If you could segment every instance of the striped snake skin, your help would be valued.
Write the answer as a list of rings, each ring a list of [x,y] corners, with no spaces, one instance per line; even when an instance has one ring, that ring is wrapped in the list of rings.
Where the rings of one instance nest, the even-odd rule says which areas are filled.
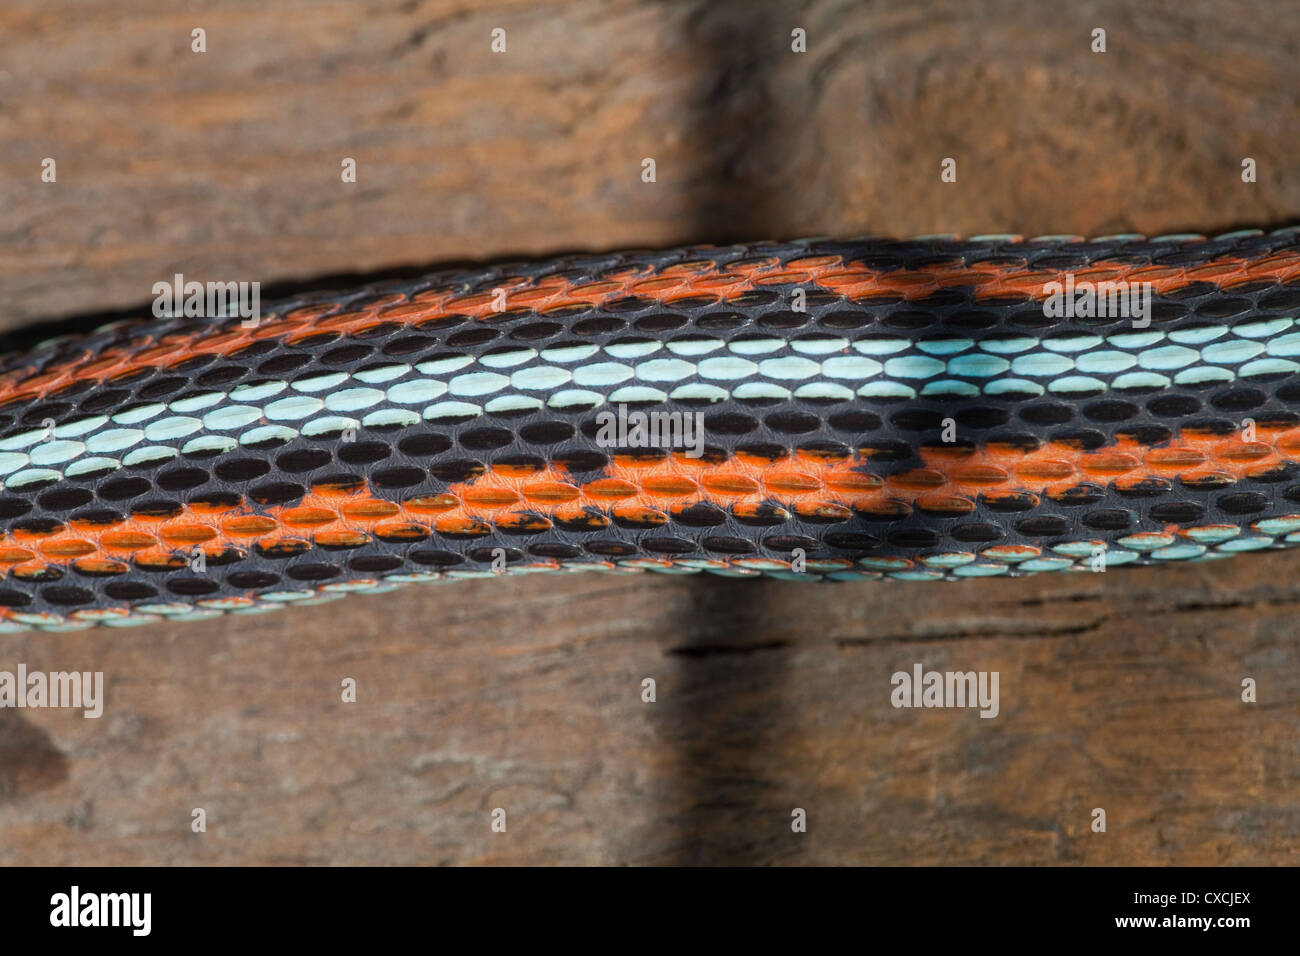
[[[254,328],[229,318],[144,319],[48,342],[0,361],[0,630],[64,630],[245,614],[463,577],[586,570],[845,580],[939,580],[1208,560],[1300,542],[1300,230],[1215,236],[1011,237],[825,240],[587,255],[458,271],[270,304]],[[1148,316],[1053,315],[1044,302],[1051,283],[1149,282]],[[647,445],[603,429],[611,412],[629,421],[649,411],[703,424],[702,447]]]

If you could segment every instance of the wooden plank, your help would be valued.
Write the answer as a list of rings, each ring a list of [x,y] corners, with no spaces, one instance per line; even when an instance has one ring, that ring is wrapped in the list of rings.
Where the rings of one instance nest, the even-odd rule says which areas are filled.
[[[0,668],[103,670],[108,700],[98,721],[63,711],[0,710],[0,863],[1294,863],[1300,843],[1295,557],[1279,554],[1188,567],[954,584],[809,585],[602,575],[469,582],[258,617],[128,631],[3,637]],[[1284,223],[1300,210],[1295,154],[1298,7],[1197,0],[1136,5],[657,3],[641,0],[470,3],[218,2],[193,13],[161,0],[91,7],[71,0],[12,0],[0,10],[0,314],[5,327],[71,314],[143,307],[154,282],[171,277],[273,282],[504,254],[817,234],[1173,231]],[[1000,672],[1000,715],[892,708],[890,674],[913,666]],[[187,52],[192,27],[208,30],[208,54]],[[359,159],[360,182],[339,182],[342,157]],[[958,158],[958,183],[939,183],[942,157]],[[39,182],[42,157],[57,157],[58,183]],[[1242,157],[1258,160],[1259,183],[1240,182]],[[1088,51],[1093,27],[1107,28],[1108,53]],[[1240,680],[1258,680],[1259,703],[1241,703]],[[344,677],[359,681],[358,703],[339,701]],[[507,53],[490,53],[490,30],[507,29]],[[790,52],[792,28],[807,29],[808,53]],[[1090,832],[1092,808],[1108,810],[1108,832]],[[792,808],[808,811],[808,833],[791,833]],[[189,831],[193,807],[208,812],[207,833]],[[493,808],[507,809],[507,833],[489,831]],[[657,182],[640,180],[645,156],[657,159]],[[645,677],[657,680],[657,702],[639,699]]]
[[[1266,863],[1294,859],[1300,846],[1295,625],[1300,599],[1292,555],[1280,554],[1219,564],[924,586],[894,582],[832,585],[582,574],[562,582],[527,577],[457,583],[263,616],[121,632],[7,637],[4,657],[35,670],[102,669],[106,684],[104,717],[94,721],[68,711],[6,711],[0,763],[0,863],[976,863]],[[999,671],[1000,713],[984,720],[971,710],[893,708],[891,674],[918,663],[927,669]],[[1240,702],[1241,678],[1258,680],[1259,703]],[[207,811],[207,833],[188,830],[195,806]],[[1095,806],[1107,810],[1107,833],[1089,830]],[[807,810],[808,833],[792,833],[790,813]],[[358,681],[357,703],[341,702],[341,681]],[[490,813],[506,809],[507,833],[492,834]],[[645,677],[656,680],[656,702],[640,699]]]

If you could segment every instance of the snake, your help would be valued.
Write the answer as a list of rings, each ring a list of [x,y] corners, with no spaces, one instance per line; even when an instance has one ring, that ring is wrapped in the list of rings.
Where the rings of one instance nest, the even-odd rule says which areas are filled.
[[[0,631],[65,630],[258,613],[458,579],[576,572],[694,574],[810,581],[952,581],[1209,561],[1300,544],[1300,228],[1204,235],[866,237],[629,250],[490,264],[283,297],[250,316],[179,308],[9,348],[0,364]]]

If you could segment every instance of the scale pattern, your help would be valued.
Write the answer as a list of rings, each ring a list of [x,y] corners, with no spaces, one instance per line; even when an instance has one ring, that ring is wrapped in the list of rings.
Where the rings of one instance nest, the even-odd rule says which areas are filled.
[[[0,630],[77,628],[252,612],[470,576],[584,570],[774,576],[793,579],[950,579],[1201,560],[1300,542],[1300,230],[1218,236],[864,239],[630,252],[491,266],[276,303],[250,328],[236,319],[180,318],[119,323],[87,335],[52,340],[0,359]],[[1150,314],[1058,315],[1044,301],[1052,283],[1150,283]],[[701,449],[611,443],[599,415],[621,411],[700,415]]]

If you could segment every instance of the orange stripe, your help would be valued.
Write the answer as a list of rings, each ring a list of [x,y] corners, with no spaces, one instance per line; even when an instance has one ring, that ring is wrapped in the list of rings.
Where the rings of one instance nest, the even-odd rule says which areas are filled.
[[[614,277],[578,284],[555,276],[502,278],[499,287],[506,290],[506,308],[545,312],[601,305],[619,298],[637,296],[668,304],[687,299],[724,305],[749,291],[783,283],[812,285],[864,304],[887,295],[914,301],[954,286],[973,285],[980,302],[1013,297],[1025,300],[1043,300],[1045,284],[1064,280],[1069,270],[1027,271],[1022,264],[971,268],[958,261],[918,271],[879,271],[836,256],[812,256],[781,263],[775,256],[722,268],[707,260],[674,264],[657,272],[628,268]],[[408,301],[396,294],[379,298],[363,310],[330,315],[331,304],[315,305],[267,317],[254,329],[208,326],[194,332],[152,336],[144,323],[130,348],[115,346],[95,355],[88,350],[40,373],[34,365],[0,374],[0,405],[43,398],[83,379],[109,383],[151,368],[169,368],[200,355],[230,356],[258,341],[280,339],[292,344],[325,334],[350,335],[390,322],[409,326],[457,314],[478,319],[497,313],[492,293],[461,295],[446,289],[432,289],[417,294]],[[1077,281],[1149,281],[1157,292],[1168,293],[1195,282],[1210,281],[1224,288],[1262,280],[1285,281],[1300,277],[1300,252],[1287,251],[1256,260],[1228,256],[1191,267],[1107,265],[1103,260],[1074,275]]]
[[[975,449],[952,446],[921,447],[922,467],[891,475],[872,472],[869,445],[847,454],[797,451],[776,459],[739,453],[721,463],[670,454],[656,461],[633,455],[615,455],[601,477],[581,482],[559,466],[488,466],[480,476],[450,486],[445,493],[418,495],[399,502],[377,498],[363,485],[316,486],[297,505],[257,509],[245,505],[189,505],[173,516],[139,516],[100,526],[76,520],[48,531],[15,530],[0,537],[0,565],[20,579],[39,580],[49,566],[70,566],[92,573],[126,573],[130,564],[154,569],[181,568],[197,547],[210,557],[253,548],[288,556],[319,547],[358,547],[376,538],[398,543],[420,541],[434,534],[476,537],[499,531],[542,532],[556,525],[597,531],[617,520],[641,528],[659,527],[699,506],[714,506],[743,518],[766,512],[776,519],[848,520],[859,514],[898,518],[918,509],[951,514],[974,511],[977,499],[1021,495],[1059,499],[1084,482],[1128,488],[1144,482],[1221,480],[1228,483],[1261,475],[1300,458],[1300,427],[1257,426],[1257,442],[1189,430],[1157,448],[1126,440],[1091,452],[1065,442],[1048,442],[1033,450],[998,443]]]

